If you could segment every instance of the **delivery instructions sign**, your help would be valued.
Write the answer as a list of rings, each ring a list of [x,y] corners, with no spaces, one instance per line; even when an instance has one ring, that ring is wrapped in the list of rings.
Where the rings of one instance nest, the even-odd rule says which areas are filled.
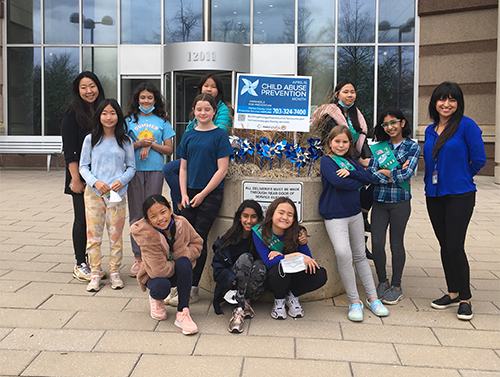
[[[289,131],[308,132],[310,123],[311,77],[295,76],[265,76],[246,74],[238,74],[236,104],[234,127],[238,128],[268,131]]]

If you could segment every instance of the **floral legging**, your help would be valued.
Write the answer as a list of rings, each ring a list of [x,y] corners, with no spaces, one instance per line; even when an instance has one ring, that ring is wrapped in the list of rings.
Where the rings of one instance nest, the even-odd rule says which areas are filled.
[[[86,187],[84,196],[87,231],[87,253],[91,272],[100,271],[101,265],[101,247],[104,228],[106,226],[108,233],[110,245],[110,256],[109,260],[110,266],[110,272],[120,269],[123,254],[122,249],[122,235],[126,217],[126,199],[124,194],[121,202],[108,206],[103,198],[95,194],[90,187]]]

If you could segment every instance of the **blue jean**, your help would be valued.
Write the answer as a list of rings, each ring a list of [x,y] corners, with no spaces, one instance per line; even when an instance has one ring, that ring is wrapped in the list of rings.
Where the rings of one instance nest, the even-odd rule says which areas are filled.
[[[182,311],[184,307],[189,307],[190,291],[191,291],[193,271],[191,261],[186,257],[181,257],[175,261],[175,271],[173,276],[169,278],[149,278],[146,285],[150,291],[151,297],[156,300],[164,300],[170,292],[172,286],[177,286],[179,300],[177,310]]]
[[[178,205],[181,201],[181,194],[179,180],[179,175],[181,159],[177,159],[170,162],[164,165],[162,169],[163,175],[170,189],[172,205],[172,208],[175,214],[179,214]]]

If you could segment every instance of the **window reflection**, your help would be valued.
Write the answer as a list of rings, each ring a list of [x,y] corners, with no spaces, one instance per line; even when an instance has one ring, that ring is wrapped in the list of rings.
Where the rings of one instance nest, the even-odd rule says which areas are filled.
[[[211,25],[212,41],[231,42],[244,44],[250,42],[250,1],[240,2],[236,2],[232,0],[212,0],[212,23]]]
[[[7,68],[9,75],[7,90],[8,106],[8,135],[41,135],[41,48],[9,48],[7,51]]]
[[[83,0],[83,14],[85,18],[82,25],[83,29],[83,43],[90,44],[117,44],[117,13],[116,0]]]
[[[393,47],[380,47],[378,57],[379,61],[378,74],[378,110],[382,111],[387,108],[392,107],[400,108],[408,119],[412,119],[413,115],[413,98],[414,76],[414,50],[413,46],[395,46]]]
[[[335,5],[334,1],[326,2],[323,0],[299,0],[298,7],[298,43],[335,43]]]
[[[79,12],[79,0],[67,0],[63,1],[59,0],[44,0],[44,13],[45,43],[62,44],[68,43],[73,44],[79,43],[79,24],[71,22],[71,14]]]
[[[7,24],[7,33],[8,43],[41,43],[41,23],[40,0],[33,0],[29,2],[18,0],[12,0],[7,2],[7,10],[9,18]]]
[[[86,70],[94,72],[98,77],[103,87],[106,97],[117,98],[117,82],[118,78],[117,73],[118,70],[117,65],[117,49],[113,47],[84,47],[82,57],[83,63],[82,70],[86,71]]]
[[[388,43],[414,42],[415,8],[414,0],[400,0],[396,2],[389,0],[380,0],[379,7],[379,42]]]
[[[121,0],[121,43],[126,44],[159,44],[161,41],[161,31],[160,27],[161,21],[161,0]]]
[[[68,103],[68,101],[71,97],[72,82],[79,71],[79,53],[78,48],[74,47],[70,48],[60,47],[45,48],[44,57],[45,62],[44,71],[44,103],[45,112],[44,116],[45,120],[45,135],[60,135],[61,111]]]
[[[254,0],[254,43],[294,43],[295,39],[295,0]]]
[[[203,5],[202,0],[165,0],[165,43],[170,43],[192,41],[201,41],[203,38],[203,11],[202,13]]]
[[[375,1],[371,0],[339,0],[338,43],[370,43],[375,41]]]
[[[337,82],[344,78],[351,80],[355,84],[357,96],[356,101],[356,105],[362,112],[369,126],[373,124],[374,88],[374,47],[350,46],[338,47],[338,55]]]
[[[331,96],[334,85],[334,47],[299,47],[298,52],[298,74],[301,76],[312,76],[312,87],[311,106],[313,107],[318,106],[326,102]]]

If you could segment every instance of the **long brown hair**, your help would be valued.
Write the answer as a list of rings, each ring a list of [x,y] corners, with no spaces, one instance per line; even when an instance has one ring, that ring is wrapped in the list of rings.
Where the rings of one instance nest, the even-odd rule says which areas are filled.
[[[331,130],[327,138],[326,145],[326,150],[327,154],[331,156],[333,153],[331,150],[331,141],[337,136],[341,134],[345,134],[349,140],[349,149],[344,156],[344,157],[348,158],[352,158],[354,154],[354,146],[353,137],[349,127],[342,125],[338,125]]]
[[[283,254],[287,254],[296,251],[298,246],[298,235],[299,227],[297,211],[296,207],[294,203],[290,198],[286,197],[279,197],[272,202],[269,206],[267,210],[265,218],[261,226],[262,232],[262,240],[267,247],[272,236],[272,222],[273,216],[277,208],[280,204],[287,203],[291,205],[294,211],[294,219],[292,224],[289,228],[285,230],[283,237],[283,241],[284,245],[283,250]]]

